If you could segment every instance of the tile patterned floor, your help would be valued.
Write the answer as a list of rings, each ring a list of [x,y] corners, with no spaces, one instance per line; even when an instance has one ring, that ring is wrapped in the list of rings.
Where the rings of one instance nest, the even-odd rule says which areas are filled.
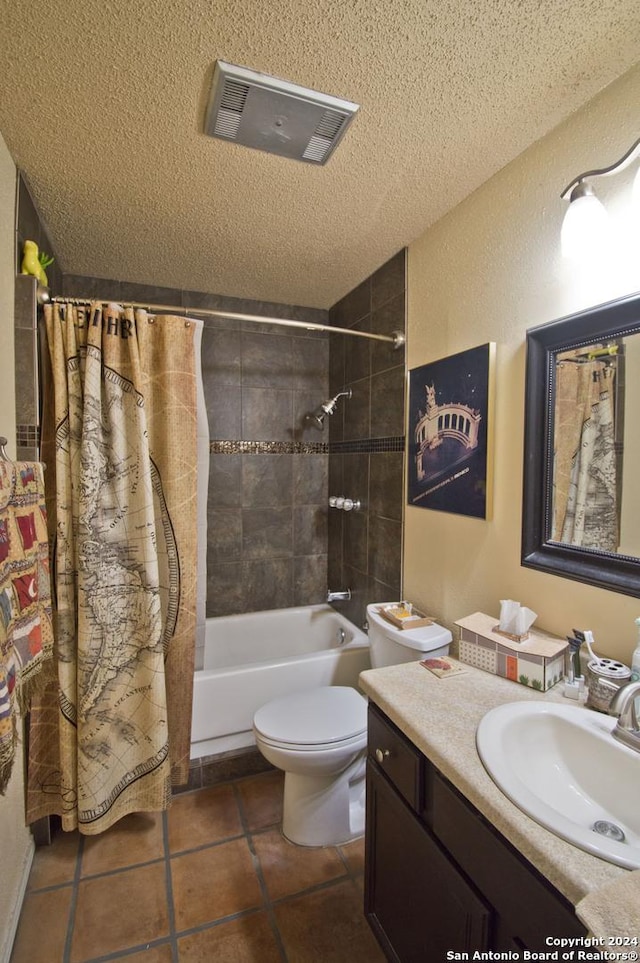
[[[340,847],[309,849],[290,845],[280,834],[282,773],[270,772],[177,796],[168,813],[131,815],[98,838],[59,833],[51,846],[37,849],[10,963],[81,963],[123,960],[133,963],[381,963],[385,959],[362,916],[364,851],[362,839]]]

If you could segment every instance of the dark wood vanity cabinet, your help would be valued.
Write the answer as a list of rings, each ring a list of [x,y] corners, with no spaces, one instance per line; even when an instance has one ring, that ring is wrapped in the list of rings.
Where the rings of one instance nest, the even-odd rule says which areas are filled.
[[[376,706],[370,703],[367,772],[365,914],[388,959],[397,963],[429,963],[447,959],[447,951],[468,953],[471,960],[475,950],[550,950],[546,937],[584,936],[586,932],[570,905],[482,816]]]

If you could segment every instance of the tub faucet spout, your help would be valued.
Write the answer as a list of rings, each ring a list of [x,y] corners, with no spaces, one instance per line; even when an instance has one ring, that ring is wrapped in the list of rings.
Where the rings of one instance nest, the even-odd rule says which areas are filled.
[[[328,590],[327,595],[327,602],[329,603],[333,602],[351,600],[351,590],[349,589],[336,591]]]

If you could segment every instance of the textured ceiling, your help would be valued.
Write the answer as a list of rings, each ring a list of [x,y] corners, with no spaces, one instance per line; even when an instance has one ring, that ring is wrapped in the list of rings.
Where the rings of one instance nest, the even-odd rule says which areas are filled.
[[[640,51],[640,13],[637,0],[248,0],[244,5],[236,0],[50,0],[34,6],[19,0],[0,0],[1,28],[0,130],[19,168],[23,170],[57,250],[63,271],[327,308],[524,149],[633,65]],[[201,130],[215,59],[247,66],[361,104],[361,110],[326,167],[307,165],[206,137]]]

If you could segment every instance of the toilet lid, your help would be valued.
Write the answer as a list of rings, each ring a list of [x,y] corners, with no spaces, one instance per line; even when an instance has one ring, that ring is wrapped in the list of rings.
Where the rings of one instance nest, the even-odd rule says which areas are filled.
[[[346,740],[364,732],[367,726],[367,701],[352,687],[329,686],[306,690],[272,701],[259,709],[254,716],[254,728],[267,739],[277,742],[299,745],[328,744]]]

